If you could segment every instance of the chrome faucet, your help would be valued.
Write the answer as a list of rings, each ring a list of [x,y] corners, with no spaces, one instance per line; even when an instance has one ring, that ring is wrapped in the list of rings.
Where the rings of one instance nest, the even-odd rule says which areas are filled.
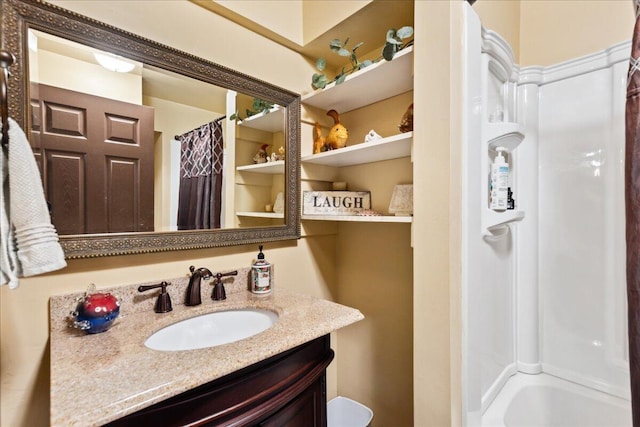
[[[186,293],[185,305],[189,306],[193,306],[201,304],[201,279],[210,279],[213,275],[209,269],[205,268],[201,268],[195,269],[195,266],[190,266],[191,277],[190,278]]]

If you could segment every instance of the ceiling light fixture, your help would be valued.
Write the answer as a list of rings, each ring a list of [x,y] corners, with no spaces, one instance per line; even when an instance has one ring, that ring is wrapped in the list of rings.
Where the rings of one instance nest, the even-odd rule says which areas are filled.
[[[105,68],[111,71],[120,72],[124,73],[129,72],[135,68],[135,64],[128,61],[121,57],[116,55],[106,54],[96,52],[94,55],[99,64]]]

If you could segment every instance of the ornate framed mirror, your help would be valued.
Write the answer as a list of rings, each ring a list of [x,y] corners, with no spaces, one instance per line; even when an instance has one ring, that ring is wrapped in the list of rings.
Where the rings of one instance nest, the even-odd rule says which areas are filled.
[[[209,61],[44,2],[24,0],[5,0],[0,3],[2,26],[2,49],[10,51],[16,58],[9,81],[9,114],[26,132],[41,167],[47,198],[54,198],[52,216],[56,228],[56,207],[60,212],[57,217],[66,217],[58,199],[68,200],[70,196],[51,196],[61,180],[47,174],[58,165],[38,135],[44,135],[51,121],[70,122],[82,129],[70,135],[84,141],[83,128],[88,120],[64,106],[56,110],[39,101],[44,85],[34,77],[37,66],[46,69],[30,50],[30,43],[34,38],[56,55],[73,45],[119,57],[133,64],[142,87],[157,92],[139,96],[147,99],[163,97],[156,90],[170,88],[177,80],[187,84],[174,93],[184,94],[190,91],[200,94],[197,102],[207,100],[202,94],[224,92],[226,109],[198,105],[199,110],[211,110],[211,121],[225,116],[225,176],[227,183],[222,186],[222,225],[206,225],[197,229],[178,229],[175,219],[177,181],[182,178],[184,162],[178,159],[166,160],[184,142],[176,136],[197,127],[190,123],[185,129],[163,126],[176,132],[160,131],[162,116],[161,101],[151,105],[156,109],[156,127],[151,131],[155,153],[155,177],[148,191],[136,187],[131,196],[124,196],[117,179],[99,184],[96,188],[111,187],[115,202],[97,206],[99,214],[108,217],[118,203],[128,206],[128,198],[134,199],[153,191],[155,199],[147,228],[138,228],[139,224],[93,228],[84,225],[92,221],[83,217],[69,227],[70,232],[60,232],[60,239],[67,259],[226,246],[300,238],[299,200],[300,170],[300,95]],[[252,100],[268,107],[260,114],[278,118],[275,130],[239,130],[242,126],[231,116]],[[123,118],[125,114],[115,113],[106,138],[116,145],[125,145],[131,140],[138,145],[138,127]],[[256,135],[265,133],[273,140],[269,169],[251,162],[263,162],[263,158],[252,159],[255,150],[233,145],[242,138],[258,145],[258,152],[264,145]],[[84,162],[88,155],[82,154],[70,169],[77,175],[105,175]],[[98,191],[82,183],[71,188],[83,207],[90,202],[83,198]],[[172,164],[174,169],[170,172],[158,168],[158,153],[164,153],[165,159],[161,167]],[[255,196],[256,190],[248,190],[239,185],[271,188],[262,196]],[[133,176],[137,187],[140,173],[136,167],[130,170],[123,166],[126,176]],[[172,179],[172,190],[161,187],[158,181]],[[242,201],[244,193],[251,193],[252,202]],[[274,203],[280,204],[278,212],[268,212]],[[129,209],[135,215],[143,209],[137,206]],[[159,204],[158,199],[172,199],[172,203]],[[74,61],[87,54],[74,52]],[[199,84],[208,85],[212,89],[199,89]],[[117,167],[109,164],[109,171]],[[259,167],[270,172],[257,171]],[[171,99],[174,104],[183,102]],[[58,52],[54,46],[62,46]],[[230,98],[233,105],[229,111]]]

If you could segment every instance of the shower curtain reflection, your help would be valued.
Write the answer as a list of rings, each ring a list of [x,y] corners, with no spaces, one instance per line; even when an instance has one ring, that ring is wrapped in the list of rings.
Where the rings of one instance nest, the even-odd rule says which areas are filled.
[[[180,179],[177,224],[179,230],[207,229],[220,228],[223,158],[223,139],[222,126],[219,119],[201,126],[178,137],[181,145]]]
[[[625,191],[626,213],[627,269],[627,300],[629,323],[629,367],[631,378],[631,404],[633,415],[633,426],[640,425],[640,170],[640,105],[640,21],[638,17],[640,2],[636,0],[636,19],[631,46],[631,58],[629,64],[629,74],[627,80],[626,129],[625,178],[626,187]]]
[[[627,84],[626,117],[626,137],[625,172],[626,192],[625,196],[626,208],[627,289],[629,356],[633,421],[634,426],[640,425],[640,170],[640,110],[640,74],[638,70],[640,63],[640,22],[638,18],[639,2],[636,0],[636,21],[633,34],[631,56]]]

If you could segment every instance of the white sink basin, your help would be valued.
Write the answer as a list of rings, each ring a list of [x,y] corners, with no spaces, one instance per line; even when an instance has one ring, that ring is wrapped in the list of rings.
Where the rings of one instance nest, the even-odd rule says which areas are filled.
[[[234,342],[256,335],[272,327],[278,321],[278,315],[271,311],[259,309],[241,309],[209,313],[184,320],[168,326],[151,335],[144,343],[146,347],[156,350],[165,351],[180,351],[206,348]]]

